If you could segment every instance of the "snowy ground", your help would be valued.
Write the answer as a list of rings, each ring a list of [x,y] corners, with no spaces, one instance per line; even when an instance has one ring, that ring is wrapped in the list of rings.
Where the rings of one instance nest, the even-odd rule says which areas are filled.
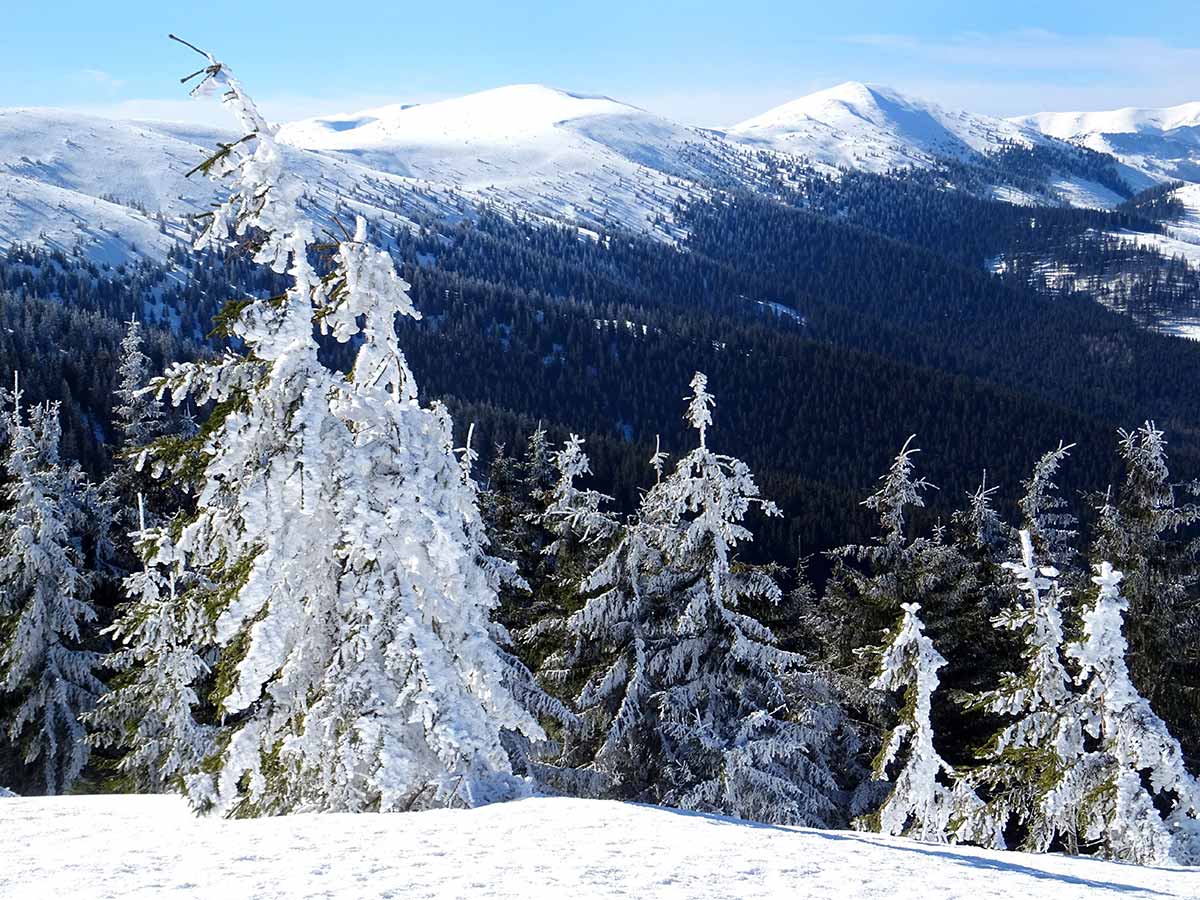
[[[636,805],[565,799],[533,799],[474,810],[378,815],[305,816],[234,822],[194,819],[178,799],[158,796],[94,796],[0,801],[0,898],[334,898],[616,898],[829,898],[1074,900],[1078,898],[1200,898],[1200,871],[1145,868],[1089,860],[932,846],[853,833],[779,828]]]

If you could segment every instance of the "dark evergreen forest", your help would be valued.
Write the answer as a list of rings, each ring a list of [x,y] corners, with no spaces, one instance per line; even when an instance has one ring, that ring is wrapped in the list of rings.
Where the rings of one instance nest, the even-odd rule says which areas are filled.
[[[1153,333],[1082,292],[1055,290],[1024,277],[992,275],[983,264],[1002,254],[1018,260],[1062,252],[1095,267],[1129,265],[1134,255],[1152,269],[1173,264],[1154,254],[1087,237],[1102,230],[1154,231],[1171,210],[1156,191],[1112,212],[1014,205],[980,198],[967,189],[978,171],[948,165],[942,172],[805,178],[776,198],[731,193],[678,208],[676,225],[688,236],[678,247],[617,231],[592,239],[571,228],[509,220],[489,212],[454,222],[424,220],[411,232],[375,234],[403,263],[424,319],[402,326],[409,360],[427,394],[447,400],[461,430],[473,421],[482,472],[496,446],[518,447],[540,422],[557,441],[574,431],[586,437],[600,487],[630,509],[647,480],[656,435],[667,450],[683,446],[678,389],[696,369],[706,372],[721,405],[713,440],[748,462],[786,515],[761,527],[753,554],[791,567],[798,557],[864,538],[872,520],[858,505],[906,437],[917,434],[924,472],[940,489],[930,499],[926,524],[947,520],[983,476],[1001,488],[998,503],[1012,502],[1035,459],[1062,440],[1078,445],[1061,477],[1067,493],[1098,489],[1119,478],[1115,431],[1152,418],[1168,435],[1179,475],[1200,473],[1199,402],[1192,387],[1200,373],[1200,345]],[[156,363],[212,351],[211,319],[237,292],[274,290],[244,257],[197,256],[180,250],[164,267],[144,262],[110,270],[64,256],[19,247],[0,260],[0,366],[22,372],[29,398],[64,400],[64,451],[98,474],[106,469],[116,350],[125,320],[135,313],[148,324],[149,354]],[[1190,305],[1196,293],[1195,275],[1184,265],[1174,282],[1147,282],[1153,301]],[[1040,165],[1013,152],[1006,171]],[[331,359],[348,359],[349,349],[330,345]]]

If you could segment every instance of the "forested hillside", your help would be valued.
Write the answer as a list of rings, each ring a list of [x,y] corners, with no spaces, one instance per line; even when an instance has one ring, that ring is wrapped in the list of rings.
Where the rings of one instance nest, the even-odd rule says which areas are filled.
[[[1010,501],[1033,460],[1061,439],[1078,443],[1064,477],[1067,488],[1099,488],[1116,477],[1115,428],[1153,418],[1170,434],[1176,465],[1188,473],[1200,447],[1192,373],[1200,374],[1200,346],[1148,333],[1082,295],[1044,295],[983,271],[982,256],[1029,245],[1029,211],[898,178],[862,174],[813,186],[790,204],[737,194],[680,210],[690,236],[681,248],[618,232],[590,240],[572,229],[508,221],[489,213],[456,224],[430,219],[419,229],[378,235],[405,266],[424,319],[403,326],[408,357],[431,395],[450,400],[461,429],[472,420],[485,461],[494,443],[517,447],[539,421],[557,436],[570,430],[589,435],[601,486],[629,508],[646,480],[645,461],[658,433],[669,447],[682,436],[673,394],[660,386],[681,383],[697,368],[707,371],[723,402],[719,428],[731,450],[752,463],[787,516],[760,536],[754,553],[791,565],[798,545],[813,553],[861,536],[866,520],[856,506],[894,450],[911,432],[920,436],[930,477],[942,489],[931,501],[931,520],[957,509],[984,469]],[[213,314],[238,290],[274,290],[238,258],[174,256],[166,269],[147,262],[107,271],[77,260],[21,249],[2,262],[5,367],[27,370],[30,396],[67,399],[67,445],[95,471],[102,469],[119,323],[136,314],[149,324],[155,363],[199,352]],[[1042,208],[1035,212],[1040,240],[1054,243],[1102,223],[1152,228],[1154,223],[1125,214]]]

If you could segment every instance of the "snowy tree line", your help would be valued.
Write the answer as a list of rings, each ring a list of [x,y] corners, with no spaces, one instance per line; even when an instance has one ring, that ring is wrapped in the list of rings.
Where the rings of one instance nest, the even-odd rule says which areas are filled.
[[[787,593],[775,568],[741,561],[752,518],[779,514],[743,462],[708,447],[715,403],[704,374],[694,374],[684,410],[694,447],[676,458],[659,449],[648,462],[654,480],[626,518],[585,482],[591,465],[577,437],[555,451],[538,430],[521,461],[499,454],[482,488],[474,482],[472,447],[456,447],[447,410],[423,403],[397,337],[396,320],[419,315],[390,255],[369,245],[364,222],[319,237],[299,184],[283,167],[271,130],[227,68],[209,57],[199,75],[237,114],[248,138],[220,148],[204,171],[232,184],[229,200],[214,211],[202,242],[238,241],[288,283],[283,294],[238,300],[219,319],[232,349],[153,377],[133,321],[121,352],[121,466],[100,485],[59,457],[55,406],[24,407],[18,385],[4,396],[5,483],[0,525],[0,673],[6,729],[25,787],[57,793],[78,784],[87,767],[133,790],[184,792],[199,811],[241,816],[310,811],[394,811],[485,803],[537,790],[658,803],[775,823],[867,828],[929,840],[1098,853],[1139,862],[1200,862],[1200,790],[1162,716],[1195,726],[1190,663],[1200,569],[1178,536],[1200,517],[1168,481],[1163,435],[1150,424],[1121,438],[1129,480],[1100,506],[1090,569],[1077,552],[1077,528],[1052,480],[1070,448],[1050,452],[1030,476],[1015,529],[995,513],[986,481],[951,525],[914,537],[908,523],[930,485],[915,474],[914,448],[906,444],[866,505],[880,517],[877,541],[836,551],[834,576],[821,593],[799,571]],[[945,652],[980,677],[954,680],[954,703],[983,739],[963,763],[936,726]],[[124,574],[119,618],[99,632],[91,593]],[[346,373],[322,361],[318,333],[351,347],[354,364]],[[1007,641],[1011,650],[974,666],[970,650]],[[180,413],[193,405],[209,411],[199,426]]]

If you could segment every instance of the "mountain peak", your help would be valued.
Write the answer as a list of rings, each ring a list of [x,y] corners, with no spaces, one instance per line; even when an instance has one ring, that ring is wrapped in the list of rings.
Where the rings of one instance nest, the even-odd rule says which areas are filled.
[[[302,120],[285,125],[281,131],[284,141],[310,149],[329,150],[349,150],[396,144],[476,143],[492,140],[513,140],[547,132],[565,122],[596,116],[646,114],[634,107],[604,96],[576,93],[541,84],[515,84],[423,104],[398,104],[343,116]]]
[[[906,96],[888,86],[848,81],[788,102],[733,127],[728,133],[746,142],[802,155],[833,165],[883,171],[899,166],[928,164],[935,157],[967,158],[1013,140],[1027,145],[1039,138],[1027,128],[1001,120],[946,110],[934,103]]]

